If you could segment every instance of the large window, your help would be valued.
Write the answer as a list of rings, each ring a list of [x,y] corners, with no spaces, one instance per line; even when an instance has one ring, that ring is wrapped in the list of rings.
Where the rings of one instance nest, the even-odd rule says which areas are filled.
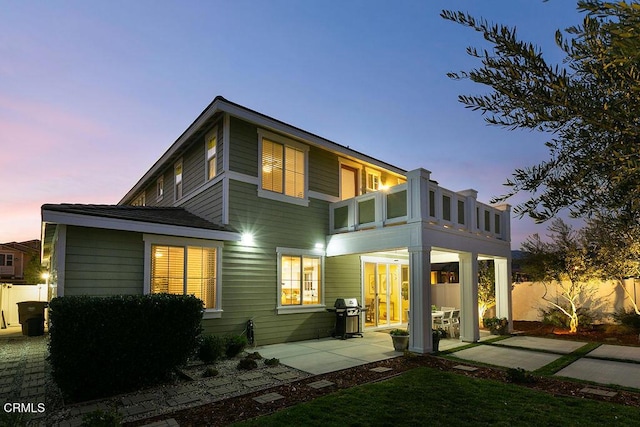
[[[217,248],[186,246],[157,245],[151,244],[150,293],[190,294],[202,299],[205,308],[217,308]]]
[[[262,188],[271,191],[293,197],[300,198],[304,198],[305,175],[304,160],[304,152],[300,150],[271,141],[267,139],[263,139],[262,144]]]
[[[299,306],[318,305],[322,303],[322,257],[317,255],[289,254],[284,251],[279,255],[280,299],[279,306]]]
[[[205,139],[207,154],[206,152],[207,160],[207,179],[211,180],[216,176],[217,172],[217,128],[215,128],[207,134]]]
[[[260,169],[259,173],[260,185],[258,194],[262,197],[303,205],[307,205],[307,163],[308,147],[292,140],[267,131],[259,130],[260,150]]]

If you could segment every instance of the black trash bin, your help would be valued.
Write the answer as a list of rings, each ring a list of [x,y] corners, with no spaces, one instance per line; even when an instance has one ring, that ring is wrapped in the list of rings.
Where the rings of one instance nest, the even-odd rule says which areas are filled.
[[[23,302],[18,302],[19,321],[22,326],[22,334],[28,336],[40,336],[44,334],[44,310],[48,304],[47,302],[37,301],[27,301]]]

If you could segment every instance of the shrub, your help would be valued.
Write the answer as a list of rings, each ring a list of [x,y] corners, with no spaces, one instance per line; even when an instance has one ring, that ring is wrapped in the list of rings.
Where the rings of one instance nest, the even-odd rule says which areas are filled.
[[[634,310],[627,311],[622,309],[613,315],[615,321],[622,325],[630,327],[636,330],[640,330],[640,315],[636,314]]]
[[[219,373],[219,371],[215,368],[211,367],[207,367],[204,372],[203,371],[202,377],[206,378],[210,377],[214,377],[218,375]]]
[[[256,361],[252,359],[248,358],[244,358],[239,361],[237,368],[239,370],[249,370],[256,369],[258,365]]]
[[[570,318],[558,308],[551,306],[548,310],[540,309],[541,318],[543,323],[562,328],[570,328]],[[584,327],[592,324],[594,320],[593,317],[586,308],[577,308],[578,320],[579,327]],[[569,313],[572,310],[565,308]]]
[[[212,335],[207,335],[202,338],[199,346],[198,355],[199,359],[205,363],[210,364],[218,360],[223,358],[226,348],[226,343],[224,339],[220,337]]]
[[[66,297],[54,298],[49,305],[50,331],[49,351],[53,377],[63,393],[72,400],[91,399],[128,391],[165,380],[169,377],[177,366],[184,363],[197,347],[197,339],[201,329],[202,301],[192,296],[156,294],[117,296],[104,298],[92,297]]]
[[[250,353],[244,357],[255,360],[259,360],[263,358],[260,354],[260,353],[256,351],[257,352]]]
[[[225,353],[228,358],[232,358],[236,356],[242,352],[248,343],[247,338],[243,335],[230,335],[226,337],[226,348]]]
[[[535,378],[533,375],[522,368],[508,368],[506,372],[507,381],[514,383],[521,383],[519,384],[527,383],[531,383],[535,382]]]
[[[83,415],[82,422],[81,426],[94,427],[117,427],[122,425],[122,417],[117,411],[113,410],[109,411],[105,411],[98,409]]]
[[[408,336],[409,334],[409,332],[405,329],[394,329],[390,331],[389,334],[393,336]]]
[[[273,358],[269,359],[266,359],[264,363],[268,366],[275,366],[279,365],[280,362],[278,358]]]

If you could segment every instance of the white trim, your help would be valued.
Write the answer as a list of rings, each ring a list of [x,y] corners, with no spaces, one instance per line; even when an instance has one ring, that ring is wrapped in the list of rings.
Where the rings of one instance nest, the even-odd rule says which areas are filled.
[[[322,250],[307,249],[280,247],[276,247],[277,261],[277,293],[276,310],[277,314],[291,314],[315,312],[326,311],[325,298],[325,252]],[[289,256],[296,256],[314,258],[319,258],[320,262],[320,267],[321,281],[320,279],[321,297],[319,303],[312,305],[281,305],[282,283],[282,255]]]
[[[214,179],[219,176],[221,171],[219,171],[217,166],[218,158],[218,148],[219,144],[218,131],[218,126],[216,125],[206,133],[204,139],[204,148],[205,170],[205,176],[204,178],[205,182],[210,181]],[[209,177],[209,161],[210,163],[209,153],[208,142],[212,134],[215,136],[215,156],[214,154],[216,165],[216,172],[213,177]]]
[[[229,225],[229,206],[230,198],[229,177],[225,176],[222,182],[222,204],[221,221],[223,225]]]
[[[230,241],[240,241],[240,234],[235,232],[203,229],[181,226],[169,225],[129,220],[109,218],[104,217],[44,210],[42,212],[42,219],[43,223],[51,223],[78,226],[147,233],[172,236]]]
[[[229,167],[230,159],[230,143],[231,139],[230,136],[230,116],[226,112],[223,116],[223,137],[222,141],[223,161],[223,171],[230,171]]]
[[[64,296],[66,273],[66,253],[67,227],[63,224],[59,224],[56,230],[56,235],[53,240],[55,241],[56,275],[56,292],[58,297]]]
[[[184,196],[184,167],[182,158],[174,163],[173,174],[173,184],[174,202],[180,201]],[[180,179],[178,182],[178,176],[177,171],[179,167],[180,171]],[[180,195],[178,196],[177,188],[180,183]]]
[[[163,200],[165,191],[164,188],[164,176],[162,173],[156,180],[156,202],[159,202]],[[158,194],[158,188],[162,189],[161,190],[161,194]]]

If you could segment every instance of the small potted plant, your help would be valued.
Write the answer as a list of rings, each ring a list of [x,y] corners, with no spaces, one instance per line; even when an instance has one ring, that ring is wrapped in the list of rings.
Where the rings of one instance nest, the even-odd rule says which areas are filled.
[[[508,328],[508,321],[506,317],[501,318],[495,317],[490,318],[483,318],[483,324],[485,328],[489,329],[491,334],[496,335],[506,335]]]
[[[402,352],[408,349],[409,339],[409,332],[405,329],[395,329],[389,332],[393,342],[394,350],[397,351]]]
[[[439,343],[441,339],[446,338],[446,331],[442,329],[432,329],[432,333],[433,351],[438,353],[439,349]]]

